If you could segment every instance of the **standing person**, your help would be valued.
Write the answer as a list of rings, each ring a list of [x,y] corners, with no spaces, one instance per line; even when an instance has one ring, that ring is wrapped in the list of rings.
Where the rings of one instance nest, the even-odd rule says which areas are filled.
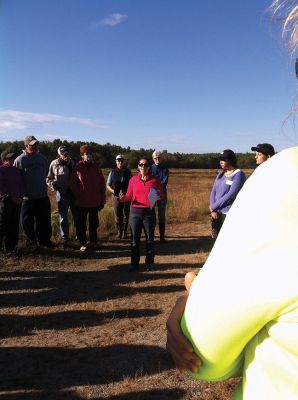
[[[298,398],[298,387],[297,383],[298,371],[298,290],[298,256],[297,237],[298,215],[292,210],[296,210],[298,194],[298,146],[279,152],[255,171],[243,187],[229,213],[220,235],[203,268],[190,287],[193,276],[189,279],[186,287],[191,289],[178,300],[171,313],[167,322],[167,347],[180,371],[189,370],[190,374],[198,379],[209,380],[222,380],[234,377],[243,377],[234,395],[234,400],[278,400],[285,399],[294,400]],[[285,14],[279,15],[279,19],[284,21],[284,33],[289,33],[291,46],[294,50],[298,44],[298,15],[297,6],[285,0],[281,1],[276,0],[271,7],[279,13],[285,9]],[[184,334],[180,331],[180,321]]]
[[[81,160],[77,163],[72,172],[70,179],[70,189],[74,195],[77,209],[77,233],[78,239],[81,245],[80,251],[85,252],[87,249],[87,219],[88,217],[89,233],[89,248],[96,248],[98,240],[97,229],[99,225],[99,220],[98,213],[104,206],[106,200],[105,193],[105,180],[102,172],[93,159],[92,151],[89,145],[85,144],[80,147]]]
[[[263,144],[259,144],[255,147],[251,147],[251,150],[255,152],[255,156],[256,164],[259,165],[266,161],[275,154],[275,150],[273,146],[271,144],[267,143],[261,143]]]
[[[17,245],[19,237],[19,223],[22,200],[24,195],[24,182],[20,170],[13,166],[14,161],[16,157],[15,153],[6,150],[1,153],[2,164],[0,167],[0,249],[7,253],[12,253],[17,251]]]
[[[69,182],[72,171],[75,165],[75,161],[70,156],[70,154],[66,146],[60,146],[58,149],[58,158],[51,162],[47,178],[47,185],[54,191],[56,191],[56,197],[58,208],[60,223],[60,234],[63,241],[66,242],[69,240],[69,234],[68,211],[70,209],[73,217],[75,228],[77,225],[77,217],[74,197],[69,187]]]
[[[127,192],[125,195],[120,192],[119,197],[120,202],[131,202],[130,216],[129,219],[132,232],[131,257],[131,264],[129,271],[135,271],[139,270],[140,254],[140,242],[142,227],[144,227],[146,238],[146,254],[145,259],[146,269],[150,272],[154,263],[154,235],[153,231],[154,227],[154,206],[156,201],[159,197],[163,198],[163,190],[161,182],[151,174],[149,162],[146,158],[141,158],[138,164],[139,173],[130,179]]]
[[[160,242],[164,244],[168,242],[165,239],[166,216],[167,194],[167,188],[169,175],[169,171],[162,158],[162,154],[159,150],[155,150],[152,155],[153,160],[154,164],[152,166],[152,175],[156,177],[161,181],[163,188],[163,194],[164,196],[162,200],[157,200],[157,210],[159,226]]]
[[[125,162],[125,157],[120,154],[116,156],[116,167],[109,173],[107,181],[107,188],[112,194],[112,202],[117,230],[117,238],[127,239],[127,233],[129,218],[130,204],[127,202],[123,202],[125,203],[119,201],[119,195],[120,191],[125,195],[127,191],[129,181],[132,175],[130,170],[126,167]]]
[[[237,168],[237,161],[235,153],[231,149],[227,149],[222,151],[219,158],[219,163],[222,170],[217,176],[214,183],[210,196],[210,204],[209,208],[211,213],[212,238],[216,239],[222,226],[226,216],[232,205],[238,193],[242,187],[246,179],[245,174],[241,170]]]
[[[27,241],[28,246],[33,251],[37,249],[38,245],[50,248],[54,248],[51,238],[52,234],[51,219],[51,206],[47,191],[47,186],[46,181],[48,169],[48,162],[45,156],[39,152],[38,147],[39,141],[33,136],[27,136],[24,141],[25,148],[22,154],[16,158],[14,164],[21,172],[24,177],[25,187],[25,195],[22,203],[21,212],[21,217],[22,225]]]

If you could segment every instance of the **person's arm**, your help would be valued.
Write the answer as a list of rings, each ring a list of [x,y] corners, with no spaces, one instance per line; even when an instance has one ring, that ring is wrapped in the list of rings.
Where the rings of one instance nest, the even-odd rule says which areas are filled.
[[[53,163],[51,163],[49,167],[49,171],[46,179],[47,186],[48,185],[52,191],[56,190],[54,182],[55,178],[55,176],[53,168]]]
[[[227,193],[216,201],[212,203],[212,211],[215,211],[224,207],[232,203],[235,199],[238,193],[242,187],[244,183],[245,179],[245,177],[242,171],[238,171],[233,177],[233,180],[231,180],[232,184],[231,183],[230,189]]]
[[[0,196],[2,197],[6,197],[7,195],[7,189],[4,182],[3,171],[2,167],[1,169],[0,167]]]
[[[125,195],[120,190],[119,197],[119,201],[122,202],[130,202],[132,200],[133,194],[133,179],[131,178],[129,182],[127,191]]]
[[[107,179],[106,185],[107,189],[110,193],[114,194],[114,190],[112,186],[112,179],[113,171],[110,171],[110,172]]]
[[[200,359],[196,354],[192,345],[183,334],[180,325],[181,319],[184,312],[189,290],[195,275],[192,271],[185,275],[185,283],[186,291],[183,296],[179,297],[168,318],[166,326],[167,328],[167,341],[166,345],[167,351],[171,354],[176,366],[181,373],[191,370],[193,372],[198,372],[202,363]]]
[[[69,181],[69,187],[75,198],[77,198],[79,197],[81,193],[81,189],[80,182],[77,175],[78,167],[79,164],[76,164],[71,173]]]
[[[162,170],[162,176],[160,180],[164,188],[165,187],[166,187],[168,183],[169,171],[167,167],[163,167]]]
[[[210,193],[210,205],[209,207],[211,213],[214,209],[215,210],[214,204],[215,204],[216,188],[218,177],[218,175],[215,179],[212,189]]]
[[[99,167],[98,172],[100,184],[101,198],[102,199],[101,203],[102,207],[106,202],[106,186],[104,176],[101,169]]]

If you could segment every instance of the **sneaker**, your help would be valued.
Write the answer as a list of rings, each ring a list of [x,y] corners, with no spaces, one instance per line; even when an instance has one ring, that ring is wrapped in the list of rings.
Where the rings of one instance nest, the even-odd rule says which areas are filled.
[[[82,252],[86,252],[87,250],[87,246],[86,245],[82,245],[80,248],[81,253]]]
[[[97,248],[97,243],[95,242],[91,242],[88,244],[88,248],[94,250]]]
[[[152,271],[152,267],[153,269],[152,264],[147,264],[146,267],[147,272],[148,271]]]
[[[128,270],[130,272],[135,272],[139,270],[139,265],[131,265]]]
[[[160,243],[163,244],[167,244],[167,240],[166,242],[165,238],[160,238]]]

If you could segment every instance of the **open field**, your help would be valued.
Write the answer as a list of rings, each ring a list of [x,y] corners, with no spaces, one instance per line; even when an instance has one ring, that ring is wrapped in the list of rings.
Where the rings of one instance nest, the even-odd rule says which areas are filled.
[[[169,190],[169,223],[167,233],[169,243],[165,245],[156,244],[156,264],[152,272],[128,273],[130,251],[129,242],[113,240],[112,236],[102,241],[100,249],[81,255],[75,242],[64,248],[61,244],[54,251],[42,250],[37,255],[25,254],[19,258],[0,257],[0,362],[1,368],[0,399],[17,400],[107,399],[112,400],[164,399],[229,400],[236,380],[216,383],[199,382],[177,372],[165,348],[166,336],[165,323],[171,308],[183,289],[183,280],[185,272],[202,267],[211,249],[209,218],[206,210],[209,192],[217,171],[177,170],[172,172]]]

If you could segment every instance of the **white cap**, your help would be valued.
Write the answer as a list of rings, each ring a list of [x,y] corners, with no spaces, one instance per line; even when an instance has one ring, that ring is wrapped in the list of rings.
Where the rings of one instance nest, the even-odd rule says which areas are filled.
[[[122,159],[125,160],[125,156],[121,154],[119,154],[116,156],[116,160]]]

